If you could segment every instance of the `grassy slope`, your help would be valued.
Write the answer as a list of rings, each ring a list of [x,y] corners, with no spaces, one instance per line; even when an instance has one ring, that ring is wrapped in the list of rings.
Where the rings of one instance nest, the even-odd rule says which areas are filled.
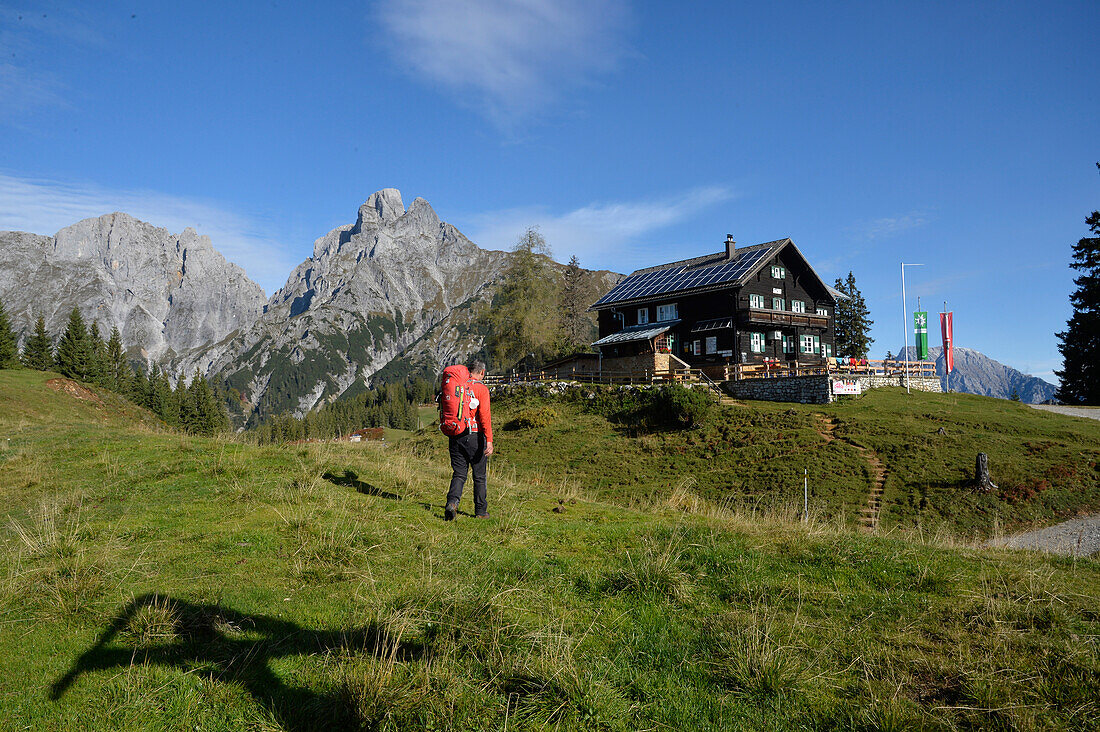
[[[873,451],[887,468],[882,527],[933,530],[944,528],[963,536],[988,536],[996,530],[1051,521],[1100,508],[1100,422],[1045,413],[1013,402],[969,395],[912,393],[897,389],[879,389],[857,398],[826,406],[750,402],[716,412],[703,429],[632,436],[629,425],[614,424],[573,404],[534,398],[501,400],[494,406],[500,426],[533,404],[550,404],[560,417],[543,429],[500,432],[498,466],[536,484],[569,484],[587,495],[626,505],[666,500],[682,486],[710,500],[794,515],[802,508],[803,469],[808,470],[813,508],[819,516],[841,518],[854,524],[867,500],[871,477],[867,459],[852,443]],[[987,452],[998,492],[978,497],[969,487],[977,451]],[[823,428],[829,418],[837,423],[836,440],[826,440]],[[442,452],[441,439],[421,440]]]
[[[558,493],[493,469],[490,521],[441,522],[438,505],[448,471],[399,447],[336,445],[266,448],[181,436],[141,426],[141,412],[109,401],[101,407],[43,388],[43,374],[0,372],[0,484],[7,516],[0,526],[0,690],[5,728],[237,730],[341,728],[476,729],[739,729],[966,728],[1079,729],[1100,724],[1098,655],[1100,564],[1000,550],[985,552],[857,535],[822,524],[806,527],[710,511],[634,510],[581,500],[554,514]]]

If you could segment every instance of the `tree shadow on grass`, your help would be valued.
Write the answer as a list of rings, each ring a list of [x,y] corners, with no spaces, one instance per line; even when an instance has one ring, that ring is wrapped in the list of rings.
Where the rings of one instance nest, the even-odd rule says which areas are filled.
[[[379,497],[391,500],[403,500],[401,495],[383,490],[371,484],[361,480],[356,472],[349,470],[345,470],[343,475],[337,475],[331,472],[325,472],[322,476],[322,478],[337,485],[354,488],[358,492],[365,495]]]
[[[369,729],[376,720],[364,719],[352,700],[339,688],[324,693],[286,684],[271,670],[270,661],[287,656],[319,654],[342,650],[355,654],[374,655],[381,649],[401,662],[422,658],[425,648],[419,643],[394,643],[376,623],[341,631],[311,630],[291,622],[262,615],[245,615],[216,604],[198,604],[148,593],[132,600],[110,621],[93,646],[76,659],[68,671],[51,685],[49,697],[58,701],[81,674],[89,672],[128,668],[136,664],[154,665],[207,674],[215,680],[238,682],[290,732],[323,729]],[[171,618],[172,629],[154,642],[140,643],[128,633],[145,608]]]

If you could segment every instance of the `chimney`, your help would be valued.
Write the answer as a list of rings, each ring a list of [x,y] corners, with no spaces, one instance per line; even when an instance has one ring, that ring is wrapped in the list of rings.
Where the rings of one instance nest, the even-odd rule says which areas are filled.
[[[727,234],[725,245],[726,245],[726,252],[727,260],[731,261],[735,258],[736,250],[735,242],[732,234]]]

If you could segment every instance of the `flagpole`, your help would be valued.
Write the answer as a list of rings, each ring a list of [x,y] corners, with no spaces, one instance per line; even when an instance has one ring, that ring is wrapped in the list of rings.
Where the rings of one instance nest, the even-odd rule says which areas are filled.
[[[908,334],[909,330],[908,321],[908,314],[906,302],[905,281],[905,266],[924,266],[923,264],[901,263],[902,294],[903,316],[903,325],[905,338],[904,342],[905,358],[905,377],[907,393],[911,393],[910,388],[910,373],[908,345]]]
[[[946,378],[947,393],[950,393],[950,371],[948,368],[948,362],[946,337],[943,337],[943,351],[942,355],[944,359],[945,372]],[[941,324],[942,335],[946,336],[946,312],[946,301],[944,301],[943,311],[944,315]]]

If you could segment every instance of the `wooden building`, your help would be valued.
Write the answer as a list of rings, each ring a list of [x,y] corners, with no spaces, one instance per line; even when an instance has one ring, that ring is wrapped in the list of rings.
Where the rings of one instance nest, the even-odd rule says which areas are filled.
[[[729,235],[724,252],[637,270],[621,281],[590,308],[598,314],[599,338],[593,345],[600,351],[603,370],[664,370],[680,362],[692,367],[761,363],[767,361],[818,365],[834,353],[834,316],[837,299],[845,297],[824,282],[789,238],[740,248]]]

